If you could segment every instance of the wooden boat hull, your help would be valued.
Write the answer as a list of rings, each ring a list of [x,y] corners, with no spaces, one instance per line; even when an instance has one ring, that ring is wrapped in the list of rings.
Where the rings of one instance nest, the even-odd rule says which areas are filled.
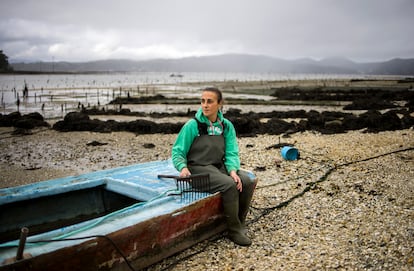
[[[173,213],[162,215],[126,228],[114,232],[107,235],[127,257],[134,269],[139,270],[187,248],[222,231],[226,228],[221,212],[221,197],[218,193],[214,195],[200,200],[188,206]],[[61,271],[84,270],[130,270],[122,257],[110,242],[103,238],[93,238],[79,244],[63,248],[55,251],[19,261],[9,265],[2,266],[0,270],[57,270]]]
[[[0,231],[7,234],[0,235],[3,239],[0,244],[0,270],[130,270],[118,249],[125,255],[129,263],[137,270],[147,267],[152,264],[225,230],[226,226],[222,211],[222,202],[220,193],[186,197],[186,195],[167,192],[176,189],[175,180],[163,180],[157,177],[158,174],[177,174],[170,160],[158,161],[48,181],[20,187],[0,189],[0,219],[2,223]],[[54,225],[56,220],[61,220],[66,209],[70,209],[78,217],[84,213],[74,212],[93,204],[81,204],[82,199],[77,197],[75,201],[70,198],[58,204],[65,206],[77,203],[81,208],[56,209],[53,203],[43,203],[36,209],[36,203],[47,197],[55,197],[61,194],[79,192],[99,187],[135,200],[131,205],[111,212],[100,217],[94,217],[84,221],[78,221],[73,225],[67,225],[57,228],[46,228],[45,232],[39,231],[33,235],[29,234],[24,252],[31,256],[14,262],[18,240],[11,240],[9,235],[21,227],[26,226],[34,220],[40,220],[36,223],[48,223]],[[25,214],[25,202],[30,202],[30,215]],[[52,213],[44,212],[51,206]],[[100,202],[100,198],[92,202]],[[109,204],[105,200],[103,205]],[[36,243],[47,240],[48,242]]]

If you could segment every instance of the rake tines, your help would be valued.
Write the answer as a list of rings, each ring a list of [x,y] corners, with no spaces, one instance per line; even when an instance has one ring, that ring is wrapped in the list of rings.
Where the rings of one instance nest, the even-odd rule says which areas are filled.
[[[181,193],[181,198],[186,197],[189,201],[193,201],[201,197],[202,197],[203,193],[208,192],[210,192],[211,188],[210,187],[210,183],[209,174],[196,174],[186,177],[182,177],[176,178],[177,188]]]
[[[206,193],[210,193],[211,189],[210,184],[209,174],[194,174],[187,177],[183,177],[168,175],[158,175],[159,178],[174,178],[176,181],[177,189],[181,195],[181,199],[185,199],[190,202],[203,197]]]

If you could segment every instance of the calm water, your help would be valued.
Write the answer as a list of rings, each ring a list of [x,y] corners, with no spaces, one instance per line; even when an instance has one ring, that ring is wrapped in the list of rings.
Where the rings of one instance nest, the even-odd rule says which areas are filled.
[[[146,72],[144,73],[85,74],[67,75],[48,74],[40,75],[0,75],[0,91],[1,98],[0,113],[7,114],[18,110],[23,114],[34,112],[40,112],[46,119],[63,117],[68,112],[78,109],[79,105],[90,106],[105,106],[109,109],[108,102],[119,96],[127,97],[128,91],[131,96],[140,95],[152,95],[161,92],[166,96],[190,96],[199,95],[196,89],[181,86],[180,83],[217,81],[221,82],[237,80],[242,82],[268,80],[276,81],[308,79],[367,78],[362,76],[346,75],[289,75],[266,73],[259,74],[255,73],[181,73],[182,77],[173,76],[169,73],[158,73]],[[152,112],[167,112],[183,110],[183,106],[148,105],[130,106],[133,111]],[[26,97],[22,94],[25,84],[28,89]],[[258,98],[250,95],[243,94],[241,98]],[[261,106],[253,109],[260,111],[265,109]],[[269,99],[270,97],[261,96],[262,99]],[[280,108],[271,110],[284,110]],[[266,107],[266,111],[271,109]],[[186,110],[188,106],[184,106]]]

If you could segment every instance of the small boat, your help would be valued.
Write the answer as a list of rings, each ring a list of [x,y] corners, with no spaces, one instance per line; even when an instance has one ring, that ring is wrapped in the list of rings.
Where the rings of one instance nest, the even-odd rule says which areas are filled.
[[[181,74],[177,74],[173,73],[169,75],[171,76],[169,77],[176,77],[181,78],[185,76]]]
[[[177,186],[178,181],[170,177],[178,175],[170,160],[162,160],[122,167],[35,183],[23,186],[0,189],[0,270],[138,270],[149,266],[161,260],[225,230],[226,226],[222,211],[221,194],[212,194],[184,188],[188,183],[183,186]]]

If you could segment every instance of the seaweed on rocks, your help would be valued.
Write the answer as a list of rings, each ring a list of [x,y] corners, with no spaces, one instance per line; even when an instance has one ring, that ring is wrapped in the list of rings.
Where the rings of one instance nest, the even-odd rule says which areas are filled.
[[[414,126],[414,117],[410,108],[405,107],[386,111],[382,113],[377,110],[369,110],[359,115],[352,113],[327,111],[319,112],[312,109],[308,112],[301,110],[282,112],[276,111],[264,113],[243,113],[237,109],[229,110],[224,114],[235,126],[238,136],[254,136],[260,134],[284,135],[310,130],[326,134],[343,133],[348,131],[365,129],[366,132],[377,132],[391,130],[407,129]],[[153,113],[147,114],[140,112],[133,112],[137,117],[135,121],[124,122],[112,120],[105,121],[91,118],[86,110],[79,112],[71,112],[66,115],[63,120],[57,121],[52,128],[58,131],[66,132],[71,131],[91,131],[104,133],[122,131],[128,131],[136,134],[177,133],[185,123],[179,122],[164,122],[160,123],[153,121],[139,118],[139,116],[157,118],[169,118],[177,115],[173,113]],[[51,127],[39,113],[33,113],[22,116],[19,112],[14,112],[7,115],[0,114],[0,126],[14,127],[21,129],[31,129],[42,126]],[[191,118],[194,116],[194,112],[188,112],[180,116]],[[285,119],[295,119],[290,121]]]
[[[38,127],[50,127],[49,123],[46,122],[41,114],[37,112],[27,114],[23,115],[22,116],[20,112],[12,112],[11,114],[5,115],[0,114],[0,126],[3,127],[13,127],[23,129],[32,129]]]

